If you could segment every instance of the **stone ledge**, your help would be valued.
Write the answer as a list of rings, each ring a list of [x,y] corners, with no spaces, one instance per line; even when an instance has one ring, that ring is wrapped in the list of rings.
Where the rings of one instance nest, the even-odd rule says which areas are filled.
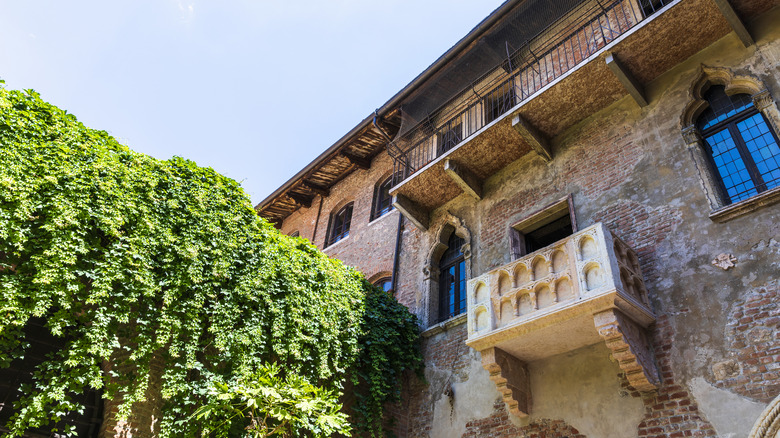
[[[461,314],[456,316],[437,324],[430,327],[422,332],[421,337],[428,338],[440,333],[447,331],[455,327],[466,323],[467,319],[467,313],[465,312]]]
[[[745,200],[725,206],[711,212],[709,218],[715,222],[725,222],[749,213],[774,204],[780,202],[780,187],[776,187]]]

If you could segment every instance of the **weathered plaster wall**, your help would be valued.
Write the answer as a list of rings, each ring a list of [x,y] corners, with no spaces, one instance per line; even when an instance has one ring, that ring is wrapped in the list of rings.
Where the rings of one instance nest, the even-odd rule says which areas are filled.
[[[651,329],[663,383],[656,393],[628,397],[631,388],[621,389],[618,368],[610,362],[607,348],[598,346],[529,365],[534,402],[531,417],[523,423],[500,409],[475,420],[495,406],[483,394],[468,404],[446,398],[446,386],[467,385],[481,389],[480,376],[468,362],[432,365],[441,351],[459,350],[457,354],[471,356],[459,343],[465,336],[463,326],[454,326],[426,340],[425,345],[431,376],[410,413],[409,436],[432,436],[444,430],[446,436],[531,436],[523,427],[552,427],[570,427],[587,436],[745,436],[763,407],[780,391],[777,288],[780,226],[777,204],[720,224],[707,217],[711,211],[695,165],[681,135],[680,114],[689,100],[688,89],[697,76],[699,64],[725,67],[760,78],[775,97],[780,97],[780,26],[767,18],[757,31],[757,46],[745,49],[732,33],[646,86],[652,104],[642,110],[627,98],[588,118],[553,140],[554,158],[549,165],[530,153],[485,181],[482,201],[462,195],[433,212],[430,230],[424,233],[409,224],[404,232],[399,299],[423,317],[427,298],[436,291],[427,291],[423,267],[432,264],[428,254],[436,234],[451,213],[471,230],[472,268],[474,276],[510,261],[508,227],[531,213],[571,192],[579,228],[601,221],[637,251],[659,323]],[[721,252],[735,255],[737,266],[725,271],[710,264]],[[603,430],[590,409],[599,406],[613,431]],[[583,381],[576,365],[600,369]],[[555,380],[551,370],[570,373],[570,377]],[[573,397],[586,406],[560,405]]]
[[[650,105],[641,109],[627,97],[552,138],[554,160],[548,164],[530,153],[484,181],[484,198],[477,202],[463,194],[432,213],[430,230],[423,232],[406,221],[403,229],[397,298],[425,321],[432,293],[425,268],[434,263],[429,252],[442,225],[455,219],[471,233],[471,277],[510,261],[508,227],[544,206],[571,193],[579,229],[601,221],[637,251],[658,321],[650,330],[662,384],[656,393],[640,394],[630,388],[601,344],[529,364],[534,402],[529,419],[521,420],[509,415],[494,386],[481,366],[479,354],[465,345],[466,329],[461,320],[429,330],[423,344],[426,361],[426,382],[407,380],[405,402],[391,409],[400,420],[395,429],[400,436],[537,437],[633,437],[702,436],[745,437],[760,411],[780,392],[778,282],[780,266],[780,205],[771,206],[720,224],[711,220],[708,199],[691,155],[681,135],[679,118],[689,99],[688,91],[702,63],[759,77],[777,100],[780,94],[780,9],[776,8],[750,25],[757,44],[746,50],[732,33],[645,86]],[[356,171],[339,183],[323,201],[314,242],[322,248],[330,214],[349,201],[355,201],[350,237],[325,250],[371,276],[391,272],[398,212],[369,222],[374,185],[390,174],[391,161],[382,153],[368,171]],[[283,232],[300,231],[302,237],[312,239],[320,198],[309,208],[300,210],[283,222]],[[736,266],[724,271],[710,263],[721,252],[737,258]]]

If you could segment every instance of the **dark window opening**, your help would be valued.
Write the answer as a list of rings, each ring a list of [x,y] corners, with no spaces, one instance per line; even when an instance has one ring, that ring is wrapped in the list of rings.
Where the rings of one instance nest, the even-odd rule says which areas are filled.
[[[525,240],[527,253],[533,252],[548,246],[573,234],[572,225],[570,216],[568,214],[545,225],[542,225],[532,231],[525,233]]]
[[[549,246],[571,235],[577,230],[571,211],[570,199],[566,198],[550,206],[545,208],[514,225],[510,230],[512,258],[515,259]]]
[[[670,3],[670,0],[641,0],[640,2],[644,16],[647,17],[653,14],[665,6]]]
[[[372,211],[371,220],[378,218],[387,213],[393,210],[392,199],[389,192],[393,182],[393,177],[391,176],[375,188],[374,203]]]
[[[331,224],[329,236],[326,247],[327,246],[331,245],[349,236],[349,234],[353,209],[353,203],[350,203],[337,212],[331,219]]]
[[[772,132],[762,114],[758,112],[749,96],[745,94],[726,95],[724,86],[712,86],[704,96],[710,105],[699,118],[697,124],[703,138],[712,165],[718,174],[720,187],[727,203],[734,203],[751,197],[757,194],[780,185],[780,150],[776,134]]]
[[[375,282],[374,281],[374,285],[379,287],[383,289],[384,291],[389,293],[393,293],[392,286],[392,279],[389,277],[385,277],[381,279],[380,279]]]
[[[299,237],[300,235],[299,231],[295,231],[289,234],[290,237]]]
[[[31,318],[24,329],[24,339],[29,345],[23,358],[17,359],[11,362],[10,367],[0,369],[0,436],[5,431],[4,426],[15,412],[13,405],[23,394],[18,390],[24,384],[33,384],[33,374],[36,367],[46,360],[48,356],[54,354],[62,347],[66,340],[53,336],[45,325],[45,318]],[[84,410],[80,412],[72,412],[55,424],[53,421],[38,428],[28,430],[25,436],[34,437],[45,437],[54,436],[51,431],[54,426],[61,430],[71,427],[75,428],[75,436],[84,437],[97,437],[102,423],[103,409],[102,391],[86,388],[83,393],[73,395],[73,401],[84,405]]]
[[[485,121],[484,124],[487,125],[509,111],[515,104],[515,87],[510,83],[506,83],[499,87],[492,93],[483,99]]]
[[[437,137],[438,153],[441,154],[451,149],[461,142],[463,138],[462,131],[462,123],[459,123],[453,126],[452,122],[450,122],[437,132]]]
[[[439,318],[437,322],[440,322],[465,312],[466,304],[466,283],[465,260],[463,255],[461,249],[465,243],[464,239],[458,236],[453,232],[448,241],[447,245],[448,247],[442,256],[439,265],[440,272],[439,285]]]

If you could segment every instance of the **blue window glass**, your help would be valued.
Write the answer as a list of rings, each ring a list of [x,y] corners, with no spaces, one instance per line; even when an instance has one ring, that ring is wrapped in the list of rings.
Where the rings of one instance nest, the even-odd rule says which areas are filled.
[[[458,315],[465,312],[466,304],[466,286],[465,261],[461,249],[466,242],[454,233],[450,237],[447,244],[448,248],[442,256],[440,263],[440,274],[439,283],[440,291],[439,300],[440,308],[438,321],[442,321]]]
[[[712,163],[720,178],[721,187],[728,203],[738,202],[780,185],[780,149],[776,135],[770,129],[762,114],[757,111],[748,95],[742,93],[728,97],[723,86],[712,86],[704,96],[710,105],[699,118],[697,125],[701,131],[712,159]]]

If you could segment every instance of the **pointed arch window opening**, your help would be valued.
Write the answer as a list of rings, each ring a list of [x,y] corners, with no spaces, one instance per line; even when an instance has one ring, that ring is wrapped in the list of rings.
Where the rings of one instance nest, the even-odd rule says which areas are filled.
[[[711,164],[719,176],[720,187],[728,204],[744,200],[780,185],[780,148],[777,136],[770,128],[764,117],[756,108],[750,96],[745,94],[726,95],[724,86],[714,85],[703,96],[710,106],[698,117],[697,126],[703,138]]]
[[[441,322],[465,312],[466,306],[466,270],[464,254],[460,250],[465,244],[465,240],[453,232],[450,237],[447,243],[448,247],[440,259],[439,268],[440,273],[439,284],[439,318],[437,322]]]

